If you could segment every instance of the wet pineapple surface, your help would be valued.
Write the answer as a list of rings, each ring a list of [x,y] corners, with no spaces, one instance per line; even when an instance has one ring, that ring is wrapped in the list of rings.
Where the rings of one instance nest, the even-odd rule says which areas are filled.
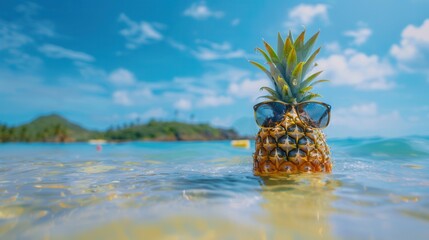
[[[253,156],[254,161],[253,170],[255,175],[277,175],[304,172],[331,172],[332,166],[330,159],[330,151],[325,139],[325,135],[321,130],[307,127],[301,121],[296,114],[294,110],[289,111],[291,112],[286,113],[284,121],[278,126],[271,128],[261,128],[256,137],[255,152]]]

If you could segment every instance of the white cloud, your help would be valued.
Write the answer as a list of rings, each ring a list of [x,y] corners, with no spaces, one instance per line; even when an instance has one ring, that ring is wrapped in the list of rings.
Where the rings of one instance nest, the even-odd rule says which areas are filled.
[[[300,4],[289,11],[288,15],[288,19],[285,25],[289,28],[294,28],[302,25],[307,26],[311,24],[315,19],[319,19],[325,22],[329,21],[328,20],[328,6],[325,4],[313,4],[315,5],[307,4]]]
[[[216,43],[211,41],[198,39],[195,41],[197,45],[194,50],[182,43],[170,38],[165,41],[172,47],[178,50],[183,52],[188,50],[196,57],[201,60],[205,60],[210,61],[208,60],[228,59],[244,57],[247,55],[245,51],[241,49],[233,49],[229,42]]]
[[[24,52],[19,49],[10,49],[9,52],[9,57],[4,59],[4,62],[17,68],[21,70],[22,71],[31,71],[37,69],[42,65],[43,61],[39,58],[28,54]]]
[[[173,84],[169,84],[168,88],[164,87],[162,88],[170,90],[163,93],[161,99],[171,99],[175,101],[170,104],[177,104],[177,99],[185,99],[193,103],[193,107],[199,108],[209,106],[214,107],[224,105],[232,104],[236,98],[248,97],[255,98],[262,93],[257,90],[262,86],[266,85],[259,75],[254,76],[250,71],[221,64],[210,64],[212,69],[199,76],[187,77],[177,77],[173,79]],[[239,88],[243,88],[240,92]],[[163,86],[156,86],[159,88]]]
[[[3,50],[18,48],[31,42],[33,42],[33,39],[26,35],[22,33],[20,26],[17,25],[12,23],[8,23],[0,20],[0,51]]]
[[[2,103],[12,104],[16,107],[2,107],[2,114],[13,116],[17,114],[27,113],[28,118],[33,118],[35,113],[46,113],[46,111],[65,112],[78,112],[86,114],[87,118],[92,118],[92,116],[99,116],[103,115],[99,110],[105,106],[111,106],[111,99],[103,94],[88,94],[87,89],[83,89],[80,83],[82,83],[81,79],[75,77],[65,84],[63,77],[55,84],[47,84],[44,77],[35,72],[27,73],[22,71],[8,70],[1,69],[0,72],[0,86],[8,86],[8,89],[0,90],[2,97]],[[100,126],[95,123],[92,127]]]
[[[174,77],[173,83],[160,84],[159,82],[155,87],[152,83],[152,88],[155,89],[164,90],[160,98],[168,100],[169,104],[179,109],[186,110],[188,107],[188,103],[179,99],[185,99],[190,102],[191,108],[198,108],[206,106],[214,106],[225,105],[231,103],[235,97],[228,92],[228,88],[231,83],[239,82],[251,75],[249,71],[243,69],[237,68],[222,64],[210,64],[211,70],[206,71],[204,74],[197,76]]]
[[[122,68],[119,68],[115,70],[108,76],[109,81],[117,85],[133,85],[136,81],[136,80],[133,73],[126,69]]]
[[[18,13],[21,13],[27,16],[30,16],[38,14],[38,13],[41,9],[41,8],[38,4],[31,2],[27,2],[19,4],[16,8],[15,8]]]
[[[132,20],[127,16],[123,13],[121,13],[118,21],[124,23],[128,26],[118,32],[127,39],[126,47],[130,49],[136,49],[139,45],[159,41],[163,39],[163,35],[159,32],[162,27],[161,24],[145,22],[146,21],[136,22]]]
[[[233,120],[231,117],[226,117],[222,116],[224,117],[215,117],[211,119],[210,124],[212,124],[214,126],[226,128],[231,127]]]
[[[93,82],[96,80],[100,80],[100,82],[104,82],[108,77],[108,75],[105,70],[97,67],[93,66],[93,64],[86,62],[77,61],[73,63],[78,69],[79,73],[86,79],[91,79],[92,83]]]
[[[112,96],[113,102],[119,105],[127,106],[136,105],[141,106],[146,105],[150,105],[153,101],[153,96],[154,96],[149,83],[147,83],[139,82],[127,88],[121,88],[115,91],[114,92]]]
[[[113,94],[113,99],[114,103],[119,104],[117,105],[129,106],[133,104],[133,102],[131,100],[127,91],[119,90],[121,91],[115,91]]]
[[[215,89],[213,89],[215,83],[211,83],[205,82],[203,84],[204,74],[201,78],[195,77],[175,77],[173,80],[173,85],[168,89],[182,92],[186,92],[187,94],[198,95],[200,94],[205,95],[212,95],[216,93]],[[199,82],[198,82],[199,78],[203,81]]]
[[[50,37],[54,37],[58,35],[55,31],[55,27],[53,23],[49,21],[45,20],[38,20],[36,21],[32,20],[33,24],[32,25],[34,33],[38,34],[39,35]]]
[[[421,71],[429,75],[429,71],[427,67],[429,64],[429,19],[426,19],[421,26],[408,25],[402,32],[401,36],[401,40],[399,44],[395,44],[390,48],[390,53],[398,62],[403,69],[413,72],[417,72]]]
[[[46,20],[41,20],[35,17],[41,9],[40,5],[30,2],[25,2],[18,5],[15,9],[18,14],[17,15],[14,21],[10,22],[4,21],[0,19],[0,51],[4,50],[7,53],[3,57],[4,63],[25,71],[37,69],[43,62],[41,58],[37,57],[22,49],[23,46],[33,47],[36,40],[31,36],[36,35],[40,35],[36,37],[51,37],[56,36],[53,23]]]
[[[167,113],[164,109],[160,108],[155,108],[157,109],[152,109],[145,112],[142,116],[143,119],[158,118],[166,117]]]
[[[346,49],[343,53],[333,54],[325,58],[319,60],[318,62],[320,69],[324,70],[324,78],[331,80],[331,83],[335,85],[347,85],[364,90],[383,90],[392,88],[395,84],[388,79],[395,73],[390,63],[385,60],[380,59],[378,55],[369,55],[350,49]]]
[[[12,71],[8,69],[0,68],[0,85],[8,87],[1,87],[0,92],[2,96],[10,95],[15,96],[16,93],[23,93],[27,94],[33,90],[38,86],[42,84],[43,80],[40,76],[33,74],[26,73],[22,71]]]
[[[94,61],[94,57],[86,53],[72,50],[64,48],[60,46],[50,44],[46,44],[38,48],[38,50],[47,56],[53,58],[63,58],[80,61],[89,62]]]
[[[135,120],[139,119],[140,121],[142,114],[135,112],[133,112],[129,114],[126,116],[126,118],[131,120]]]
[[[332,53],[338,53],[341,49],[341,48],[339,43],[335,41],[336,42],[332,42],[328,43],[324,46],[326,50]]]
[[[184,51],[188,48],[183,44],[181,43],[172,39],[168,39],[167,41],[170,45],[171,46],[176,49],[180,51]]]
[[[345,115],[349,114],[358,115],[371,116],[375,116],[377,113],[377,107],[376,103],[366,103],[368,104],[352,105],[351,107],[343,109],[339,109],[338,112],[341,116],[341,114]]]
[[[188,16],[198,20],[201,20],[206,19],[212,17],[217,18],[221,18],[225,14],[221,11],[214,11],[208,8],[204,1],[202,1],[198,3],[193,3],[190,7],[185,10],[183,14],[186,16]]]
[[[357,137],[366,136],[385,136],[404,135],[408,134],[404,130],[405,125],[401,116],[398,111],[394,110],[389,112],[380,113],[377,104],[373,102],[368,103],[364,103],[337,109],[333,108],[330,127],[329,130],[335,132],[339,137],[348,136],[353,136]]]
[[[164,109],[160,108],[154,108],[156,109],[151,109],[143,113],[139,113],[135,112],[128,114],[128,116],[126,116],[130,119],[158,119],[167,116],[167,112]]]
[[[38,35],[50,37],[54,37],[58,35],[55,31],[55,27],[54,25],[51,21],[40,19],[36,17],[42,9],[43,8],[39,5],[35,3],[31,2],[25,2],[19,5],[14,9],[23,16],[24,25],[33,32]]]
[[[229,96],[218,96],[212,95],[214,96],[203,96],[198,103],[199,106],[202,107],[215,107],[223,105],[227,105],[233,103],[233,98]]]
[[[246,78],[248,78],[252,75],[250,71],[238,68],[232,67],[228,65],[222,64],[212,64],[211,67],[212,69],[199,76],[187,77],[177,77],[173,79],[173,84],[169,84],[169,89],[174,90],[185,92],[189,94],[202,95],[215,95],[219,92],[224,92],[225,90],[224,86],[228,86],[230,83],[239,82]]]
[[[191,101],[190,101],[186,99],[179,99],[179,101],[175,102],[174,105],[175,108],[181,110],[190,110],[192,108],[192,104]]]
[[[144,87],[145,86],[140,86],[140,88],[138,88],[132,92],[133,97],[137,99],[142,99],[146,101],[148,98],[152,98],[153,96],[152,92],[148,86]],[[148,83],[144,83],[142,84],[146,84]]]
[[[232,26],[236,26],[240,24],[240,19],[238,18],[236,18],[232,20],[231,23]]]
[[[204,40],[198,40],[197,42],[199,45],[196,50],[192,51],[192,54],[197,58],[201,60],[205,60],[208,61],[213,60],[224,59],[241,58],[246,56],[246,54],[244,50],[238,49],[237,50],[233,50],[231,45],[229,42],[217,43],[212,42]]]
[[[0,50],[10,50],[19,48],[35,41],[30,35],[35,34],[50,37],[56,36],[54,29],[54,24],[47,20],[41,20],[34,17],[37,15],[41,8],[40,6],[34,3],[30,2],[26,2],[18,5],[15,9],[19,14],[16,18],[16,20],[11,22],[4,21],[0,19]]]
[[[355,30],[351,30],[344,32],[344,35],[352,38],[353,39],[352,43],[355,45],[361,45],[365,43],[371,35],[372,34],[372,30],[369,28],[365,27],[361,27]]]
[[[261,87],[266,86],[271,86],[271,84],[268,79],[264,78],[255,80],[247,79],[242,80],[244,81],[239,82],[235,82],[231,83],[228,89],[228,91],[232,96],[241,97],[249,97],[253,99],[255,99],[259,96],[263,94],[260,90]]]
[[[220,64],[218,65],[213,65],[213,72],[209,72],[205,74],[204,75],[204,79],[205,78],[209,81],[213,80],[214,81],[221,81],[234,82],[239,81],[243,79],[252,75],[250,71],[244,69],[233,67],[229,65]]]

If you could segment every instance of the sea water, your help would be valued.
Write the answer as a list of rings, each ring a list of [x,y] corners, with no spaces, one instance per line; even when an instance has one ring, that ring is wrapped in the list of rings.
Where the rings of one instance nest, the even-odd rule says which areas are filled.
[[[371,139],[329,139],[334,161],[333,174],[301,174],[280,178],[261,178],[252,175],[252,154],[254,146],[249,149],[233,148],[228,141],[210,142],[136,142],[102,145],[102,149],[86,143],[66,144],[0,144],[0,239],[429,239],[429,137],[409,137],[392,139],[375,138]]]

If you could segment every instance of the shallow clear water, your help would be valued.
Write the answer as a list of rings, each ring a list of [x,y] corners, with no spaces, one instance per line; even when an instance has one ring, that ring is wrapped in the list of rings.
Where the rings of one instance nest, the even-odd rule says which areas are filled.
[[[228,142],[193,142],[159,143],[140,142],[104,145],[102,151],[96,151],[95,145],[83,144],[0,144],[0,239],[7,239],[171,239],[400,239],[427,239],[429,232],[429,138],[419,137],[392,139],[362,139],[330,140],[335,165],[332,174],[302,174],[279,179],[260,178],[252,175],[252,149],[233,149]]]

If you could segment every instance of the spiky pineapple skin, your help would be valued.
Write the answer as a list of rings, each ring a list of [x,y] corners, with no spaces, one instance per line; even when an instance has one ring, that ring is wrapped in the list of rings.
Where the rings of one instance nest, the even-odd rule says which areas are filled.
[[[306,172],[324,172],[328,173],[332,171],[332,165],[330,157],[330,149],[326,142],[326,138],[322,130],[310,128],[304,125],[297,115],[295,111],[292,110],[285,114],[285,120],[279,125],[272,128],[261,128],[256,136],[255,147],[255,152],[253,156],[254,163],[253,168],[254,175],[261,176],[267,176],[288,174]]]

